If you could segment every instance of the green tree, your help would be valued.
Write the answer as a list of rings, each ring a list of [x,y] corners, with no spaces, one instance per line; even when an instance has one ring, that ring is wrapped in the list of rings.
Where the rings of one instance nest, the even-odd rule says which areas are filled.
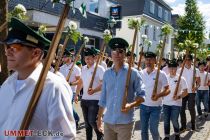
[[[0,85],[5,81],[8,76],[7,63],[6,57],[5,54],[4,46],[1,43],[0,45],[0,63],[1,67],[0,78]],[[0,3],[0,16],[1,14],[0,19],[0,25],[2,25],[6,22],[7,18],[8,8],[8,0],[1,0]],[[0,40],[2,40],[6,39],[7,35],[7,28],[6,28],[1,32],[0,33]]]
[[[179,29],[176,40],[177,44],[181,42],[183,43],[186,40],[190,38],[192,40],[200,45],[203,43],[204,37],[205,23],[202,15],[198,9],[197,5],[197,1],[195,0],[186,0],[185,4],[186,4],[185,10],[185,14],[179,18],[177,22],[178,26],[178,31]]]

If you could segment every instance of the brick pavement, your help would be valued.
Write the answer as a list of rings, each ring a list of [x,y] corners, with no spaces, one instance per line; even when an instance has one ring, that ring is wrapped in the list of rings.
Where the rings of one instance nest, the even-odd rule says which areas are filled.
[[[210,114],[207,118],[200,121],[197,118],[197,131],[194,132],[189,130],[181,134],[181,140],[210,140]],[[84,122],[81,109],[80,104],[76,104],[78,105],[75,105],[76,110],[77,110],[81,120],[80,123],[80,127],[78,131],[77,132],[77,136],[76,140],[85,140],[86,138]],[[134,133],[132,139],[133,140],[140,140],[140,132],[141,132],[140,128],[140,124],[139,109],[138,109],[135,111],[136,121]],[[164,138],[163,121],[161,116],[161,118],[159,128],[160,135],[163,139]],[[171,134],[170,139],[174,139],[172,123],[171,125]],[[190,116],[188,111],[186,111],[187,117],[187,121],[189,122],[190,120]],[[96,137],[94,132],[94,136],[93,140],[96,140]],[[190,128],[190,123],[187,124],[188,128]],[[152,140],[151,134],[150,136],[150,140]]]

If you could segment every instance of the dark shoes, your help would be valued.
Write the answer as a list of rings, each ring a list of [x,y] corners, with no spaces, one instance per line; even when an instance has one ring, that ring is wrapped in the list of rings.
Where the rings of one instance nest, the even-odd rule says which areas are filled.
[[[175,140],[180,140],[180,135],[175,135]]]
[[[180,133],[184,133],[186,131],[186,127],[181,127],[180,129]]]
[[[166,137],[162,140],[169,140],[169,137]]]

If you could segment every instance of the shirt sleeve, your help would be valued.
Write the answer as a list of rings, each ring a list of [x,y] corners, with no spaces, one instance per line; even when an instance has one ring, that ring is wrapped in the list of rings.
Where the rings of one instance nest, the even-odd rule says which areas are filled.
[[[105,70],[103,67],[99,67],[98,71],[99,70],[98,72],[99,78],[101,80],[103,80],[103,77]]]
[[[181,83],[182,89],[180,90],[188,89],[187,83],[184,77],[181,77]]]
[[[199,72],[199,71],[196,67],[196,75],[195,73],[196,77],[200,77]]]
[[[162,86],[163,88],[169,85],[169,84],[166,74],[163,72],[161,72],[161,78]]]
[[[67,84],[67,83],[62,82],[62,83],[57,86],[59,87],[53,88],[52,89],[52,93],[49,99],[48,104],[48,129],[57,132],[62,132],[63,134],[63,136],[56,137],[52,137],[53,140],[75,139],[76,137],[76,130],[75,121],[73,115],[73,109],[71,101],[72,97],[72,92],[70,88]]]
[[[136,72],[136,77],[134,83],[134,87],[135,89],[134,90],[136,91],[136,95],[137,97],[141,97],[145,98],[145,85],[143,83],[142,79],[140,75],[140,73]]]
[[[81,71],[79,67],[75,67],[75,73],[76,75],[74,76],[78,76],[76,77],[81,76]]]
[[[102,88],[101,95],[98,105],[104,108],[106,107],[106,72],[103,77]]]

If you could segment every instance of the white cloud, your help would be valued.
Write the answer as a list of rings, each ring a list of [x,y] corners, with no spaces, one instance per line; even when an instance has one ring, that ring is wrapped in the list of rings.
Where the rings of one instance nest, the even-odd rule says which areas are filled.
[[[198,4],[199,10],[202,14],[206,23],[206,29],[209,30],[210,30],[210,13],[209,15],[210,11],[210,3],[208,4],[201,2],[203,1],[198,1]],[[176,6],[172,6],[173,11],[172,12],[173,14],[177,14],[182,15],[185,13],[185,4],[179,4]]]
[[[164,0],[165,2],[169,3],[173,3],[177,0]]]

